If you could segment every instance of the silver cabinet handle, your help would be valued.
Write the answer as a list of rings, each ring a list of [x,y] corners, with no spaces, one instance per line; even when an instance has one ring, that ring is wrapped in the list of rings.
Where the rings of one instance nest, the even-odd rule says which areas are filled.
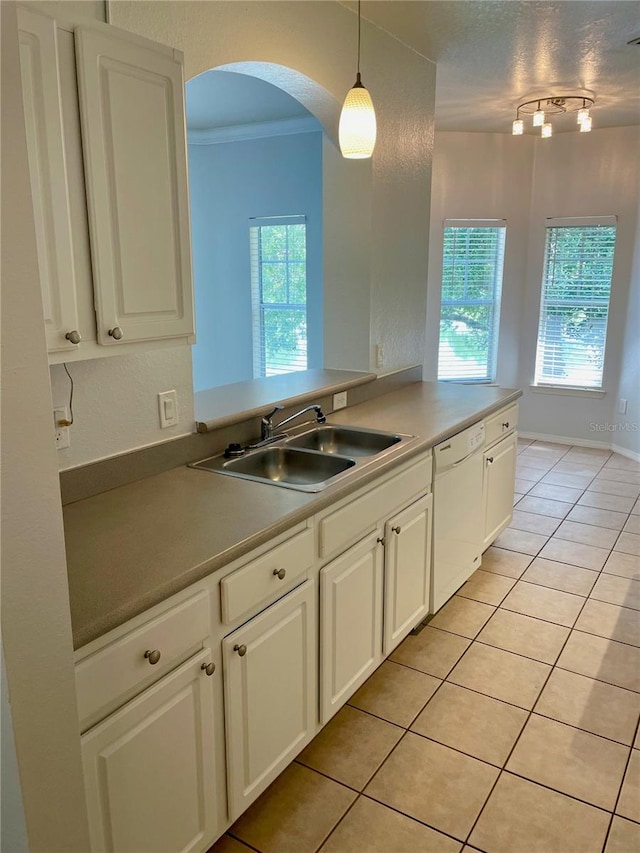
[[[508,429],[510,425],[509,421],[501,424],[504,429]]]
[[[376,541],[380,544],[384,546],[385,542],[385,538],[383,537],[378,537]]]
[[[208,663],[202,663],[201,668],[205,672],[207,676],[212,676],[215,671],[215,664],[212,662]]]
[[[108,335],[112,337],[115,340],[121,340],[123,337],[123,330],[118,326],[108,330]]]
[[[161,654],[159,650],[155,649],[156,650],[149,650],[145,651],[144,656],[152,666],[158,663],[161,657]]]
[[[80,343],[82,339],[81,334],[76,330],[72,330],[65,335],[65,339],[69,341],[73,344],[76,345]]]
[[[392,531],[396,533],[398,536],[401,532],[401,527],[398,525],[392,527]]]
[[[490,456],[492,457],[487,457],[486,462],[487,460],[487,464],[493,464],[494,460],[494,457]]]
[[[286,574],[286,570],[283,568],[279,569],[274,569],[273,571],[273,575],[277,577],[281,580],[285,578]]]
[[[247,648],[244,644],[241,645],[235,644],[233,650],[237,652],[240,657],[246,656]]]

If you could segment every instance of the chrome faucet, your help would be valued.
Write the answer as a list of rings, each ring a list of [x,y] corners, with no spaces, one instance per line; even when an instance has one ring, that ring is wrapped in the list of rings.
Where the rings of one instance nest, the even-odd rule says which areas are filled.
[[[272,418],[276,413],[284,408],[282,405],[276,405],[273,410],[269,414],[262,417],[261,422],[261,442],[273,440],[279,436],[275,434],[275,430],[285,426],[292,421],[302,415],[310,411],[315,411],[316,415],[316,423],[321,424],[326,423],[326,417],[319,405],[314,404],[306,407],[292,415],[286,418],[278,424],[273,423]]]

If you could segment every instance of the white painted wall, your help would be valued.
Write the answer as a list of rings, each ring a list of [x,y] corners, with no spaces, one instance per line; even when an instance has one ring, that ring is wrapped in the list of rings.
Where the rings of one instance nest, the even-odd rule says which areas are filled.
[[[68,592],[57,462],[51,432],[51,398],[30,191],[21,89],[15,3],[0,2],[1,24],[2,145],[1,324],[2,445],[1,476],[2,638],[29,849],[46,853],[84,853],[89,847],[76,702]]]
[[[425,377],[436,378],[442,234],[442,218],[504,217],[508,220],[497,382],[522,387],[520,430],[526,432],[570,438],[587,442],[616,443],[638,453],[638,434],[631,425],[638,422],[638,325],[628,318],[637,313],[640,261],[638,246],[638,180],[640,157],[640,127],[596,130],[589,134],[564,133],[546,141],[532,136],[514,137],[504,134],[437,133],[435,145]],[[563,395],[532,391],[544,250],[546,217],[605,215],[618,215],[617,240],[603,385],[605,397]],[[627,430],[599,431],[593,424],[612,424],[621,420],[616,413],[620,385],[630,402]]]
[[[617,400],[622,398],[627,400],[627,414],[619,414],[615,400],[611,415],[611,423],[615,425],[615,430],[611,436],[612,444],[619,449],[640,453],[640,178],[636,187],[638,206],[633,262],[631,277],[632,284],[627,313],[623,342]]]

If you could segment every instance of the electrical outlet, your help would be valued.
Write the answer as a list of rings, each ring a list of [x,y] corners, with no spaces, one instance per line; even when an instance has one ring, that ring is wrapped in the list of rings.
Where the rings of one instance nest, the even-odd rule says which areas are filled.
[[[335,411],[343,408],[347,406],[347,392],[343,391],[333,395],[333,410]]]
[[[618,413],[623,415],[627,413],[627,400],[623,398],[619,399],[618,409]]]
[[[378,369],[384,367],[384,348],[382,344],[377,344],[375,350],[375,365]]]
[[[158,393],[158,400],[160,427],[167,428],[178,424],[178,414],[177,395],[175,390]]]
[[[68,420],[69,415],[66,407],[53,409],[54,427],[54,431],[56,447],[59,450],[67,448],[71,446],[70,437],[70,428],[67,426],[61,426],[59,422]]]

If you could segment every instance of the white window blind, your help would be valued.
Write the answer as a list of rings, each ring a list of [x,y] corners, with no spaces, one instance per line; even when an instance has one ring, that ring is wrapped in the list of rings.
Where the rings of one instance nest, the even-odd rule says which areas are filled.
[[[548,220],[535,372],[535,384],[587,388],[601,388],[604,362],[607,325],[616,235],[616,217]]]
[[[446,381],[493,381],[495,374],[506,226],[505,220],[445,220],[444,226],[440,329],[438,364],[438,379]]]
[[[306,225],[304,215],[250,219],[250,240],[252,299],[252,315],[254,378],[262,377],[307,369],[306,258]]]

